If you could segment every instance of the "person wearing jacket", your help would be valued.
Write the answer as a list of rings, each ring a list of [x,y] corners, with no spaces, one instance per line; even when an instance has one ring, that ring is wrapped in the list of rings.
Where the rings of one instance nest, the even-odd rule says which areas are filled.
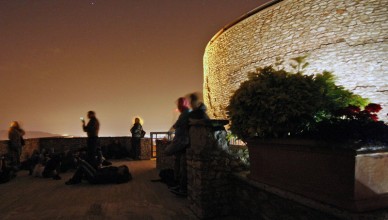
[[[177,120],[170,130],[170,131],[175,130],[175,135],[170,145],[166,147],[165,152],[167,156],[171,155],[175,155],[174,172],[174,178],[177,185],[170,188],[171,192],[181,196],[187,196],[187,188],[185,182],[187,183],[187,178],[186,155],[186,149],[189,145],[189,135],[188,130],[190,109],[189,108],[189,104],[186,98],[182,97],[178,99],[177,106],[181,114],[179,116]]]
[[[8,132],[9,144],[9,151],[11,158],[11,165],[12,165],[14,169],[19,169],[20,165],[20,157],[22,152],[22,148],[24,144],[24,141],[23,136],[25,135],[25,131],[22,129],[17,121],[13,121],[10,127]]]
[[[208,120],[210,119],[206,112],[207,110],[207,108],[202,101],[200,101],[198,96],[196,93],[192,93],[191,95],[190,93],[190,103],[192,110],[189,115],[189,120]]]
[[[198,95],[196,93],[192,93],[189,97],[190,97],[190,105],[192,109],[192,111],[188,113],[187,118],[188,118],[186,124],[187,122],[187,132],[189,131],[189,127],[190,121],[197,120],[208,120],[210,119],[208,115],[206,113],[207,108],[206,107],[199,99]],[[179,166],[180,168],[179,185],[176,187],[171,188],[170,191],[177,195],[182,196],[187,196],[187,162],[186,155],[185,153],[180,156],[180,162]],[[186,135],[189,137],[189,134]]]
[[[100,124],[98,120],[94,111],[89,111],[87,115],[89,121],[86,125],[84,120],[82,120],[82,125],[83,131],[87,133],[87,156],[86,160],[95,167],[97,167],[101,165],[103,159],[101,150],[98,145],[98,136],[100,125]]]
[[[144,135],[143,134],[145,133],[142,126],[140,122],[140,118],[135,118],[135,122],[130,130],[132,134],[131,142],[132,144],[132,151],[134,155],[134,159],[136,160],[140,160],[141,146],[141,139]]]

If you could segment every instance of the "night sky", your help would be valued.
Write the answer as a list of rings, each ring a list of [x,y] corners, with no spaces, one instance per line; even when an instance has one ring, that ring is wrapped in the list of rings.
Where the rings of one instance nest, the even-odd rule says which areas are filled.
[[[152,131],[167,131],[175,120],[178,114],[174,112],[176,99],[193,91],[202,91],[203,75],[202,59],[205,47],[209,40],[224,26],[268,0],[112,0],[108,1],[58,0],[33,1],[19,0],[0,1],[0,130],[8,130],[9,123],[14,120],[22,121],[23,129],[33,131],[43,131],[58,134],[85,135],[81,130],[80,116],[85,117],[87,111],[94,110],[101,124],[100,136],[115,136],[128,135],[133,116],[140,115],[144,120],[144,128],[148,134]]]

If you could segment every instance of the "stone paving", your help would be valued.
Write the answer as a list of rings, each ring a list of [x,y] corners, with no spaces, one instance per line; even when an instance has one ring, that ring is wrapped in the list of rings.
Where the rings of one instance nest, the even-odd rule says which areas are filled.
[[[28,171],[20,171],[17,177],[8,183],[0,185],[0,219],[4,220],[9,219],[128,219],[165,220],[197,219],[189,209],[187,199],[178,197],[169,192],[166,185],[159,182],[151,182],[150,180],[158,178],[158,172],[155,166],[155,160],[131,161],[122,161],[114,161],[114,165],[119,165],[124,164],[128,165],[133,176],[133,180],[128,183],[123,184],[103,185],[91,185],[86,182],[78,185],[73,185],[69,186],[65,185],[65,181],[71,177],[72,173],[66,173],[62,174],[62,180],[56,180],[39,178],[28,176]]]

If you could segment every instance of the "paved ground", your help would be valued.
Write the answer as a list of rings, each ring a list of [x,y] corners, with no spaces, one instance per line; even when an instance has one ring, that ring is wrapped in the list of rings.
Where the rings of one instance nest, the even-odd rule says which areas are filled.
[[[155,161],[115,161],[113,165],[119,165],[124,164],[128,165],[133,176],[133,180],[128,183],[115,185],[90,185],[86,183],[69,186],[65,185],[65,181],[71,177],[72,173],[68,173],[62,174],[62,180],[45,179],[28,176],[27,170],[19,172],[17,177],[8,183],[0,185],[0,219],[71,219],[131,219],[135,220],[140,219],[160,220],[169,219],[185,220],[196,219],[192,213],[188,208],[188,203],[186,199],[177,197],[168,191],[166,185],[156,182],[152,182],[149,180],[158,178],[158,172],[155,168]]]

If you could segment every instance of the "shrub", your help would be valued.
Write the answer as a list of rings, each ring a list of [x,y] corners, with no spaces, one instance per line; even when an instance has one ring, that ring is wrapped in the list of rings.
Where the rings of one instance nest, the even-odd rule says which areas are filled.
[[[321,74],[311,75],[303,75],[303,70],[308,64],[303,64],[305,57],[301,57],[292,59],[299,64],[293,65],[297,73],[288,72],[283,69],[276,70],[271,66],[257,69],[256,72],[248,73],[248,80],[242,83],[239,88],[232,96],[229,104],[227,108],[227,113],[231,123],[230,128],[233,134],[236,134],[240,139],[245,140],[250,137],[271,138],[275,138],[291,136],[299,136],[316,130],[318,122],[326,120],[335,117],[335,112],[351,104],[361,108],[367,104],[367,100],[347,90],[340,86],[335,85],[334,80],[334,76],[329,72],[325,71]]]
[[[254,73],[250,73],[248,81],[244,82],[231,98],[227,111],[231,122],[231,131],[243,140],[249,137],[255,136],[262,137],[282,137],[299,133],[308,126],[321,106],[321,95],[318,85],[314,83],[314,77],[303,75],[299,73],[293,74],[284,70],[276,70],[269,66],[258,70]]]

